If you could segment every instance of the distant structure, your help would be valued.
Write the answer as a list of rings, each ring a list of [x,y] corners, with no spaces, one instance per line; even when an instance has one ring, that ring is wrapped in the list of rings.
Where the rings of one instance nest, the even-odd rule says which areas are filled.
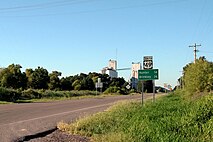
[[[110,58],[109,63],[108,67],[111,69],[116,70],[117,70],[117,61],[115,60],[111,60]]]
[[[101,70],[101,74],[108,74],[109,76],[109,77],[113,78],[117,78],[118,77],[117,68],[117,61],[115,60],[111,60],[110,58],[109,62],[108,67],[106,67]]]
[[[0,68],[0,73],[3,69],[5,68]]]
[[[132,76],[131,80],[132,84],[132,88],[136,88],[135,89],[137,88],[138,80],[138,70],[141,70],[142,68],[141,63],[139,62],[136,63],[132,62],[132,71],[131,76]]]

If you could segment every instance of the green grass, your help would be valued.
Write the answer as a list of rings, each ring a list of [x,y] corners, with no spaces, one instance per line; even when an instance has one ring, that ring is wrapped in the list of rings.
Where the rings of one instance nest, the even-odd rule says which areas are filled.
[[[12,104],[12,102],[0,101],[0,104]]]
[[[45,102],[60,101],[71,100],[75,100],[87,98],[101,98],[109,96],[114,96],[116,95],[109,94],[107,95],[96,95],[98,96],[90,95],[81,96],[69,97],[59,97],[45,98],[37,99],[21,100],[17,100],[16,103],[32,103],[41,102]]]
[[[122,94],[116,93],[102,93],[94,91],[84,90],[76,91],[78,90],[64,91],[45,90],[41,89],[37,90],[38,89],[30,89],[24,90],[18,89],[18,90],[1,87],[0,88],[0,102],[1,100],[0,104],[14,103],[25,103],[42,102],[46,102],[62,100],[78,99],[87,98],[96,98],[108,96],[120,95]]]
[[[86,136],[91,137],[93,141],[120,142],[137,142],[148,141],[152,142],[167,141],[211,141],[213,138],[213,95],[211,94],[203,96],[192,101],[191,99],[182,96],[176,93],[158,99],[155,104],[149,101],[143,106],[138,102],[123,102],[116,105],[112,107],[105,112],[99,113],[79,120],[74,123],[70,124],[60,123],[58,125],[59,129],[66,131],[72,134],[78,134]]]

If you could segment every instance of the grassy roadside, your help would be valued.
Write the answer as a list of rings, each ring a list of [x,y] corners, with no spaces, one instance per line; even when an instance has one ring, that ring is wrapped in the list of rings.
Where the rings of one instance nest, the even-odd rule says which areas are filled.
[[[110,91],[102,93],[96,91],[86,90],[71,90],[67,91],[55,90],[35,89],[26,89],[28,90],[16,89],[0,87],[0,101],[4,102],[15,103],[22,103],[41,102],[45,102],[59,100],[64,100],[75,99],[88,98],[100,96],[103,97],[102,95],[107,95],[107,96],[111,95],[111,93]],[[116,93],[112,93],[112,95],[126,95],[127,91],[126,93],[119,92],[117,91]]]
[[[18,100],[14,102],[0,101],[0,105],[3,104],[8,104],[23,103],[29,103],[44,102],[62,101],[69,100],[75,100],[87,98],[102,98],[112,96],[117,96],[122,94],[114,93],[114,94],[112,93],[110,94],[106,94],[90,95],[79,96],[65,97],[54,97],[48,98],[32,99]],[[129,94],[132,95],[139,95],[136,93],[131,93],[133,94]]]
[[[158,99],[156,103],[152,103],[149,100],[143,107],[140,102],[123,102],[116,105],[111,108],[105,112],[99,113],[79,120],[71,124],[59,123],[58,128],[64,131],[68,132],[72,134],[78,134],[86,136],[91,137],[92,141],[96,141],[98,142],[102,141],[113,142],[123,142],[121,141],[129,142],[136,141],[134,142],[149,141],[211,141],[213,138],[213,94],[209,94],[192,100],[184,96],[179,92]]]
[[[12,104],[12,102],[0,101],[0,105],[3,104]]]
[[[103,98],[109,96],[116,96],[121,94],[101,94],[96,96],[92,95],[79,96],[71,97],[61,97],[45,98],[38,99],[22,100],[18,100],[15,102],[20,103],[32,103],[41,102],[45,102],[60,101],[71,100],[75,100],[87,98]]]

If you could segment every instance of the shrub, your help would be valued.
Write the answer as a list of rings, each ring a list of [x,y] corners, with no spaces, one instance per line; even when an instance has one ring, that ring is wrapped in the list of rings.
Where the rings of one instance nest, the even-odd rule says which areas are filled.
[[[213,63],[205,60],[200,59],[195,62],[197,63],[192,63],[185,66],[187,67],[184,67],[184,75],[183,79],[184,83],[184,87],[188,93],[194,94],[195,92],[200,93],[198,92],[211,91],[213,88]]]
[[[21,99],[25,100],[26,99],[37,99],[41,98],[42,95],[40,95],[42,94],[37,91],[38,90],[28,89],[23,91],[22,92]]]
[[[112,93],[119,93],[120,92],[120,88],[115,86],[107,88],[104,92],[105,94]]]
[[[61,91],[45,90],[41,89],[37,90],[35,89],[31,89],[23,90],[25,91],[11,89],[0,87],[0,101],[16,102],[18,100],[28,100],[33,99],[50,98],[57,98],[64,97],[68,98],[73,97],[87,96],[91,95],[95,96],[96,95],[100,95],[100,93],[98,92],[86,90],[78,91],[75,90],[71,91]]]
[[[21,94],[20,92],[13,89],[3,88],[5,87],[0,87],[0,100],[3,101],[14,102],[20,98]]]

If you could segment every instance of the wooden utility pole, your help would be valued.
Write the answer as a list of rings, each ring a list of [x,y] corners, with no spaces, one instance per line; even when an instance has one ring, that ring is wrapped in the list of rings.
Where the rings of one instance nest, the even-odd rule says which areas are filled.
[[[197,50],[197,47],[201,46],[201,44],[197,45],[195,42],[195,45],[192,45],[188,47],[193,47],[194,49],[194,64],[196,62],[197,56],[197,52],[199,52],[199,50]]]

